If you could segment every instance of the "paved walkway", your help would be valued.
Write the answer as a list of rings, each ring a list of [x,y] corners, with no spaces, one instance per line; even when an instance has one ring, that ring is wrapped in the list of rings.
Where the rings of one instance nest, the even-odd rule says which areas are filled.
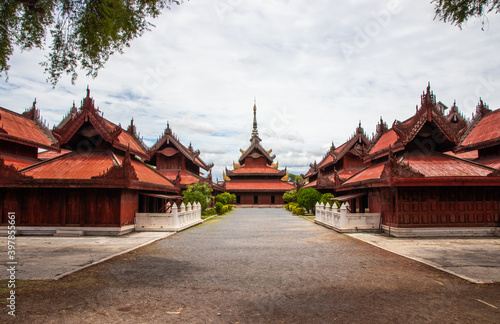
[[[18,265],[16,275],[17,279],[40,280],[58,279],[66,275],[133,250],[174,234],[161,232],[137,232],[126,235],[113,237],[108,236],[104,237],[89,236],[72,238],[68,237],[48,237],[20,236],[16,238],[16,254]],[[396,254],[418,261],[443,271],[447,272],[474,283],[487,283],[500,282],[500,238],[441,238],[421,239],[395,238],[379,234],[361,233],[347,234],[352,237]],[[0,237],[0,253],[2,262],[7,263],[7,241],[6,237]],[[8,279],[8,273],[0,271],[0,279]],[[247,209],[241,209],[239,213],[243,212]]]
[[[94,236],[72,237],[34,236],[18,236],[15,240],[15,255],[17,263],[16,270],[16,280],[43,280],[58,279],[64,276],[122,254],[126,253],[174,234],[173,232],[135,232],[121,236]],[[0,237],[0,259],[3,264],[7,264],[7,237]],[[0,274],[0,279],[7,279],[10,274],[3,270]]]
[[[420,323],[424,322],[447,323],[497,323],[500,312],[500,290],[498,285],[474,285],[448,274],[317,225],[281,209],[238,209],[231,213],[131,252],[55,281],[36,281],[22,282],[18,288],[17,321],[32,323],[119,323],[326,323]],[[84,251],[82,261],[89,262],[88,251]],[[0,322],[7,318],[5,312],[0,314]],[[49,241],[53,238],[37,238]]]
[[[496,237],[482,238],[396,238],[378,234],[360,233],[348,235],[368,243],[386,250],[423,263],[452,274],[474,283],[487,283],[500,282],[500,238]]]

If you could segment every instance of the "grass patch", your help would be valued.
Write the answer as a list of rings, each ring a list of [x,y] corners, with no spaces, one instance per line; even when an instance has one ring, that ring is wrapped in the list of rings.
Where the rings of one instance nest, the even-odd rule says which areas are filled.
[[[63,278],[59,280],[16,280],[16,287],[13,289],[16,291],[16,295],[20,294],[25,295],[35,295],[46,292],[55,291],[59,292],[62,290],[71,290],[88,289],[89,287],[101,285],[106,282],[105,280],[96,278],[94,271],[88,270],[83,274],[75,274],[70,277],[72,278]],[[8,296],[11,288],[8,288],[8,279],[4,280],[0,280],[0,296]],[[6,305],[8,301],[5,297],[0,300],[0,305]]]

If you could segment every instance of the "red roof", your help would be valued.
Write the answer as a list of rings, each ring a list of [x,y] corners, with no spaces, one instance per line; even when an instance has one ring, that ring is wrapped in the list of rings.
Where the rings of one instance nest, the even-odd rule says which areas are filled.
[[[180,171],[181,177],[181,185],[186,185],[195,183],[199,181],[201,177],[197,177],[191,173],[184,170],[157,170],[157,171],[171,181],[175,181],[179,171]]]
[[[315,181],[310,182],[303,187],[305,188],[312,187],[316,187],[317,185],[317,180],[313,180]]]
[[[0,107],[0,138],[4,137],[7,138],[12,138],[12,137],[21,141],[26,145],[38,147],[43,146],[48,146],[52,145],[52,141],[49,138],[33,120],[21,115]]]
[[[232,173],[241,174],[247,173],[258,174],[274,174],[282,172],[276,169],[275,169],[268,166],[243,166],[239,168],[231,171]]]
[[[131,163],[137,175],[139,181],[170,186],[174,185],[170,182],[163,176],[144,163],[136,160],[132,158]]]
[[[109,151],[96,151],[86,154],[80,154],[76,152],[72,152],[50,160],[47,160],[24,170],[25,175],[38,179],[78,180],[90,180],[93,178],[104,174],[115,165],[121,165],[123,158],[115,155]],[[131,164],[136,174],[139,181],[173,187],[173,184],[146,164],[135,159],[131,159]]]
[[[139,152],[143,154],[146,154],[145,150],[138,144],[136,139],[130,134],[127,131],[123,130],[121,132],[116,139],[117,139],[118,144],[119,144],[126,148],[126,147],[130,147],[130,150],[133,150]],[[116,125],[115,125],[111,122],[110,121],[103,118],[104,121],[106,126],[108,127],[109,131],[113,131],[115,129]]]
[[[318,166],[321,167],[325,165],[334,161],[334,159],[332,155],[330,154],[329,153],[326,159],[324,159],[324,161]]]
[[[389,147],[390,145],[394,145],[398,139],[396,132],[392,129],[387,132],[387,133],[383,134],[377,142],[371,149],[369,153],[370,154],[377,152]]]
[[[474,161],[476,162],[486,166],[497,169],[500,169],[500,156],[491,156],[493,157],[489,157],[481,158]]]
[[[187,149],[174,134],[170,128],[170,127],[167,123],[167,128],[162,137],[148,150],[149,158],[152,159],[157,153],[161,153],[166,156],[172,156],[178,153],[180,153],[199,167],[207,171],[209,171],[213,167],[213,163],[208,165],[199,157],[199,150],[194,151],[191,145],[191,143]],[[162,147],[166,147],[163,150],[159,151]],[[167,146],[165,145],[172,145],[175,147]]]
[[[348,179],[354,175],[358,172],[360,171],[358,170],[343,170],[338,173],[339,178],[343,181]],[[334,181],[334,176],[332,176],[331,175],[330,180]]]
[[[39,160],[27,158],[25,157],[15,156],[7,154],[1,154],[0,157],[4,160],[4,164],[7,165],[12,165],[17,169],[19,170],[30,166],[39,162]]]
[[[165,156],[169,157],[181,152],[178,150],[172,147],[167,147],[164,149],[157,152],[160,153],[164,155]]]
[[[403,163],[409,163],[411,168],[427,177],[446,177],[469,176],[486,176],[493,171],[488,168],[486,168],[462,159],[451,157],[447,155],[438,153],[431,155],[420,154],[418,155],[407,155]]]
[[[475,127],[471,130],[463,141],[462,140],[461,146],[465,146],[476,145],[480,144],[484,142],[500,139],[500,109],[498,109],[482,118]]]
[[[477,159],[478,157],[478,151],[476,150],[472,150],[474,151],[470,151],[461,153],[456,153],[449,151],[444,153],[450,156],[452,156],[464,159]]]
[[[439,153],[432,154],[408,154],[404,155],[404,159],[401,163],[407,164],[413,171],[421,174],[428,178],[441,178],[445,179],[448,177],[484,177],[491,173],[491,169],[469,161]],[[382,175],[383,171],[388,162],[372,165],[356,174],[344,183],[344,185],[370,180],[380,179]]]
[[[42,160],[45,160],[54,158],[68,153],[72,151],[64,149],[63,149],[61,149],[61,152],[53,151],[45,151],[38,154],[38,158]]]
[[[80,154],[73,152],[54,159],[43,162],[38,165],[31,168],[24,172],[25,175],[31,176],[36,179],[91,179],[92,177],[101,175],[116,164],[109,152],[94,152],[87,154]]]
[[[266,180],[258,181],[252,181],[234,180],[226,182],[226,190],[231,192],[232,191],[285,191],[295,189],[295,186],[287,182],[277,180],[275,181],[264,181]]]
[[[385,166],[385,163],[380,163],[378,164],[372,165],[356,174],[345,182],[344,185],[352,183],[370,180],[377,179],[379,179],[381,176]]]
[[[125,147],[129,146],[131,150],[133,150],[144,153],[145,154],[146,152],[129,133],[124,130],[119,134],[118,139],[118,143],[124,146]]]

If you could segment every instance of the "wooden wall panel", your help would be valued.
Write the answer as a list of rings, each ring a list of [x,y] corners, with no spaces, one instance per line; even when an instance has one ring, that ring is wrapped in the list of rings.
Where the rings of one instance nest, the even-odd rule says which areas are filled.
[[[384,219],[384,223],[393,226],[413,227],[428,226],[437,226],[441,227],[452,226],[496,226],[500,225],[498,221],[500,213],[498,197],[499,199],[498,189],[479,187],[427,187],[425,188],[399,188],[397,211],[392,211],[386,206],[382,209],[387,215]],[[377,190],[372,192],[377,194]],[[369,201],[373,202],[374,198]]]
[[[120,224],[121,226],[125,225],[134,224],[134,218],[137,211],[138,213],[139,199],[139,195],[137,191],[127,190],[122,190],[121,194],[120,209]]]

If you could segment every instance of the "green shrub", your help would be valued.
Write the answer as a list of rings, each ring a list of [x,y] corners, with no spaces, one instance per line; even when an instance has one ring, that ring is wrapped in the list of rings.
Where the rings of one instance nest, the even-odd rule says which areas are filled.
[[[224,204],[221,202],[217,202],[215,205],[215,209],[217,213],[217,214],[221,215],[223,213],[222,209],[223,211]]]
[[[221,202],[223,205],[227,205],[235,202],[236,201],[236,197],[235,194],[231,194],[227,192],[225,192],[217,195],[215,199],[216,199],[217,202]]]
[[[212,190],[209,186],[209,184],[205,184],[201,185],[198,183],[192,184],[194,185],[189,185],[187,189],[183,192],[183,196],[188,199],[184,200],[184,202],[187,205],[188,202],[192,204],[196,202],[200,202],[202,211],[205,211],[210,204],[212,200],[211,194]]]
[[[304,215],[305,213],[305,212],[304,208],[300,207],[294,207],[292,213],[295,215]]]
[[[283,194],[283,199],[284,203],[298,202],[297,201],[297,199],[298,195],[297,190],[293,189],[288,191]]]
[[[326,193],[322,195],[319,201],[319,202],[324,204],[326,207],[327,203],[330,207],[333,205],[333,201],[332,201],[328,199],[334,198],[334,195],[331,193]]]
[[[301,188],[298,193],[298,197],[297,201],[299,205],[300,206],[304,208],[309,212],[314,212],[316,203],[321,199],[322,194],[315,189],[313,188]]]
[[[284,208],[290,211],[292,211],[293,208],[299,205],[296,203],[287,203],[289,204],[285,204]]]
[[[216,208],[210,208],[208,209],[203,212],[202,213],[203,216],[211,216],[217,214],[216,210],[214,209]]]

